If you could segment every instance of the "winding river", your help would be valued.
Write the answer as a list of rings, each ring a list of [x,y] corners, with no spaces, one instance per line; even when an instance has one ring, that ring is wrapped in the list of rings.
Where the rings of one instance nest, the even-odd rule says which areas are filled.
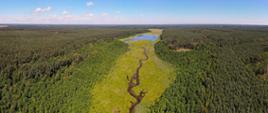
[[[173,67],[169,64],[159,59],[155,54],[154,49],[154,45],[158,40],[159,36],[162,32],[162,30],[151,30],[151,33],[146,33],[120,40],[127,43],[129,48],[127,52],[118,58],[114,66],[106,77],[95,85],[91,93],[92,97],[92,102],[90,108],[90,112],[95,113],[147,113],[150,106],[161,96],[164,91],[174,79],[174,72]]]

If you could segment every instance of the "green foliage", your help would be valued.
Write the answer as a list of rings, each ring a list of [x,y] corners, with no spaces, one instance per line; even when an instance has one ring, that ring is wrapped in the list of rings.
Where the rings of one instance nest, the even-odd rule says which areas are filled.
[[[163,35],[162,33],[161,39],[165,39],[162,41],[164,41],[168,44],[169,48],[173,49],[180,48],[189,48],[191,49],[195,47],[197,43],[199,43],[203,40],[200,40],[204,37],[202,33],[201,34],[199,30],[179,29],[181,30],[173,29],[167,29],[169,30],[164,30]]]
[[[260,74],[268,73],[266,72],[258,72],[262,69],[267,66],[266,59],[264,54],[267,46],[268,32],[256,31],[229,30],[201,29],[197,31],[203,36],[190,52],[176,52],[170,49],[168,45],[174,40],[181,41],[180,34],[181,30],[172,31],[171,36],[174,36],[174,33],[179,33],[174,37],[169,37],[169,34],[164,34],[162,37],[162,41],[156,45],[156,52],[160,57],[176,66],[177,72],[177,76],[173,85],[167,89],[160,99],[151,108],[151,113],[199,113],[197,112],[206,113],[267,113],[268,103],[268,81],[259,79]],[[196,30],[192,30],[193,34],[197,32]],[[165,33],[170,33],[168,29]],[[189,35],[190,40],[193,35]],[[188,43],[192,43],[192,41],[188,41]],[[255,68],[257,64],[259,67]]]
[[[103,42],[91,47],[86,48],[83,52],[91,52],[89,58],[87,58],[81,63],[75,66],[72,66],[65,70],[65,72],[61,73],[64,76],[62,80],[55,82],[49,82],[49,85],[45,82],[41,82],[37,85],[32,87],[30,93],[35,92],[30,99],[26,104],[30,106],[29,108],[34,110],[34,112],[64,112],[87,113],[89,109],[91,101],[91,97],[90,93],[92,86],[94,86],[95,82],[101,79],[105,75],[107,75],[110,69],[113,65],[118,56],[119,56],[127,50],[127,46],[125,44],[115,41],[117,42]]]
[[[0,113],[27,112],[86,112],[90,99],[90,88],[95,81],[102,78],[102,75],[105,75],[112,65],[114,60],[127,49],[127,45],[112,39],[125,37],[139,33],[144,32],[144,30],[124,29],[103,29],[78,29],[36,30],[18,30],[14,29],[0,31],[0,80]]]

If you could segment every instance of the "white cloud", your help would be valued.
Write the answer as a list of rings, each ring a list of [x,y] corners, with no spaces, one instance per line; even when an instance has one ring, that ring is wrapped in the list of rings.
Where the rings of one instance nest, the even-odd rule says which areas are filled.
[[[90,7],[95,5],[94,4],[94,3],[90,1],[86,3],[86,6]]]
[[[100,13],[94,14],[90,12],[79,15],[77,14],[73,14],[67,11],[64,11],[59,14],[52,13],[50,14],[44,15],[40,15],[8,16],[1,16],[0,14],[0,23],[12,23],[17,24],[15,23],[26,24],[217,24],[258,24],[262,25],[264,24],[268,25],[268,19],[266,18],[250,18],[246,19],[246,18],[242,19],[224,18],[225,19],[219,18],[192,18],[160,17],[147,17],[145,14],[142,18],[139,16],[132,16],[114,15],[106,13]]]
[[[1,17],[0,15],[0,23],[12,23],[17,24],[15,23],[28,24],[126,24],[127,22],[127,20],[123,17],[119,17],[111,15],[106,14],[108,13],[95,14],[88,12],[90,13],[87,13],[79,15],[75,15],[68,13],[70,14],[64,15],[62,14],[58,15],[54,14],[42,16],[38,15],[19,16]],[[107,16],[104,19],[103,15]]]
[[[95,15],[92,13],[86,13],[85,16],[89,17],[93,17]]]
[[[41,13],[50,12],[52,9],[52,7],[48,6],[49,7],[41,8],[40,7],[35,9],[34,12],[35,13]]]
[[[62,15],[68,15],[69,13],[69,12],[64,10],[62,13]]]

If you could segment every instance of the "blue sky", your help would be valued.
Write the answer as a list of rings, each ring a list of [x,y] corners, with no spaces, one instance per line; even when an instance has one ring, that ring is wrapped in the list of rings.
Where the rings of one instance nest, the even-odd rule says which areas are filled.
[[[1,0],[0,5],[0,23],[23,23],[46,24],[268,24],[268,0]]]

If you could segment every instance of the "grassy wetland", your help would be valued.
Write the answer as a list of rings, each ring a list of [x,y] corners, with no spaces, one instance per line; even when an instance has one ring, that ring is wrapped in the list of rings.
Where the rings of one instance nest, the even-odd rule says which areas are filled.
[[[159,59],[156,55],[154,51],[154,45],[158,40],[142,40],[132,41],[133,37],[121,40],[124,41],[129,45],[127,52],[121,55],[117,60],[115,64],[109,73],[104,79],[97,83],[93,89],[92,93],[92,97],[93,101],[90,111],[94,113],[119,112],[123,113],[128,112],[131,106],[131,102],[136,101],[132,96],[128,94],[128,90],[129,81],[131,77],[135,72],[139,64],[139,59],[144,59],[145,55],[144,54],[144,50],[148,56],[148,60],[144,61],[144,63],[140,70],[139,75],[140,81],[140,85],[134,88],[134,91],[137,93],[144,91],[145,93],[144,97],[139,105],[136,106],[136,113],[144,113],[148,112],[148,108],[152,105],[157,98],[159,98],[164,91],[172,82],[174,78],[173,69],[171,65]],[[154,29],[150,32],[145,34],[156,35],[157,37],[161,34],[161,30]]]

